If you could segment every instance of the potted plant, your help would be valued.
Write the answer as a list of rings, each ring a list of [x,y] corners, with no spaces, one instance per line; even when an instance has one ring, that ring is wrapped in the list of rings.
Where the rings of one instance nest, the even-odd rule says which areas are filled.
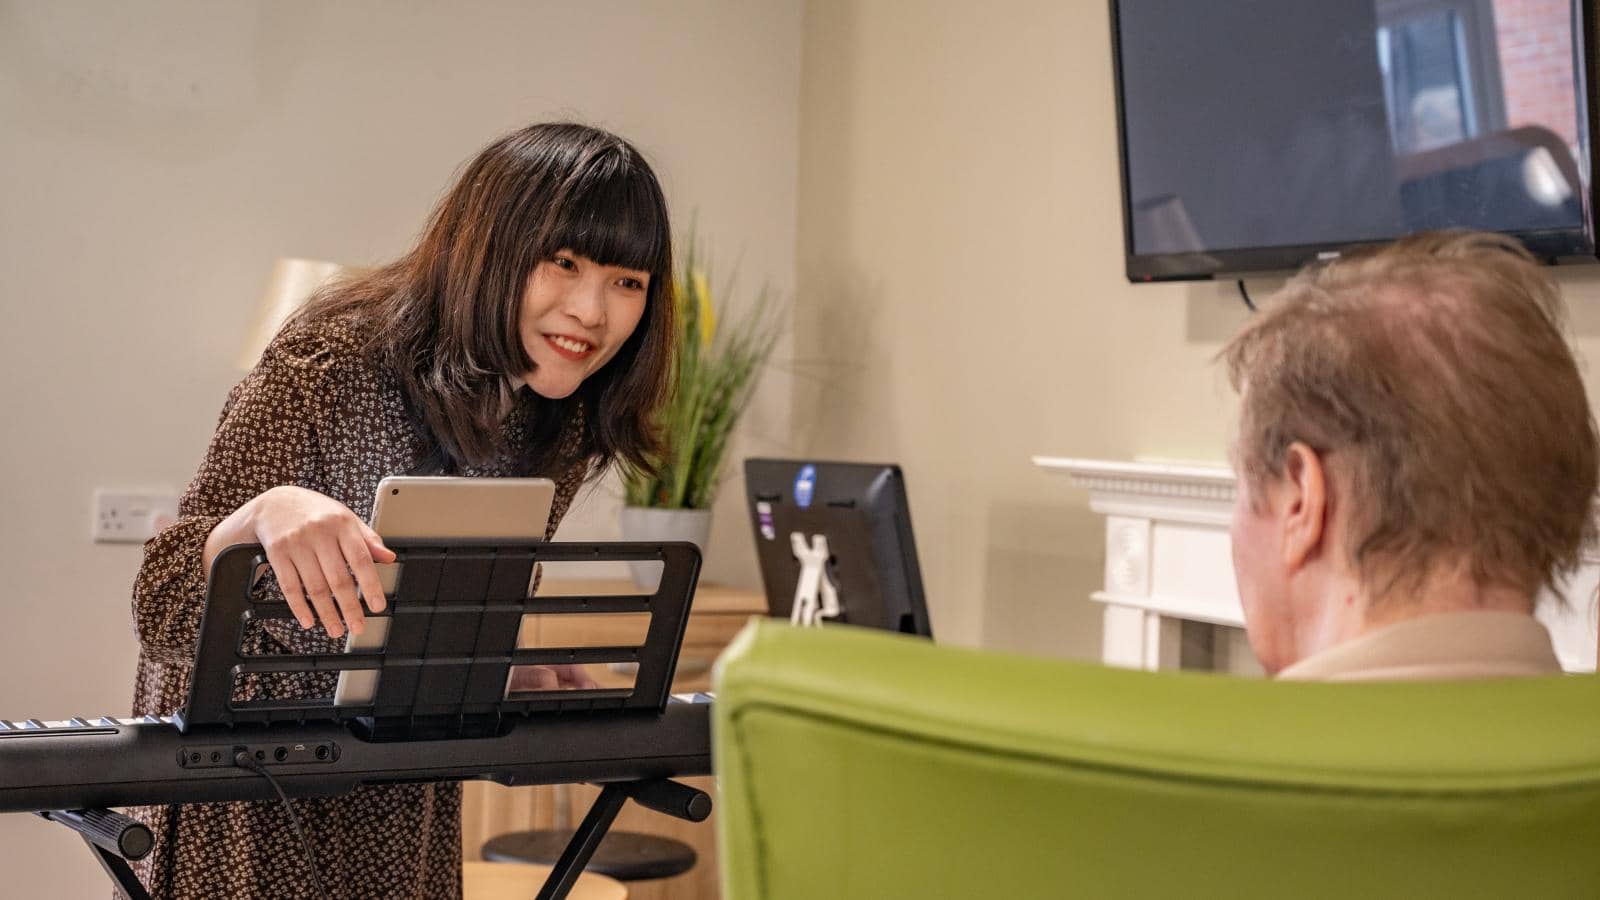
[[[720,308],[711,296],[709,269],[699,260],[691,237],[676,286],[677,349],[672,391],[661,418],[664,452],[653,477],[635,471],[623,473],[625,504],[620,516],[623,540],[638,541],[688,540],[704,548],[710,532],[711,511],[732,432],[747,405],[780,332],[781,319],[770,292],[764,288],[752,302],[736,312]],[[652,587],[655,577],[652,565],[634,564],[634,579],[643,587]]]

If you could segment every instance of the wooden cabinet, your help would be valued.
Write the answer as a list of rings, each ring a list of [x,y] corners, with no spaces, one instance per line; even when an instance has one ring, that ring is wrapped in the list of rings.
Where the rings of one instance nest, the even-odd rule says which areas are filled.
[[[582,817],[599,790],[587,785],[506,788],[492,783],[467,782],[463,802],[463,850],[465,860],[481,860],[480,848],[490,837],[513,831],[573,827]],[[765,613],[765,599],[759,592],[702,584],[696,592],[673,686],[675,692],[709,690],[712,663],[751,616]],[[715,900],[719,895],[713,817],[702,823],[689,823],[627,804],[612,828],[668,836],[694,847],[700,859],[693,870],[673,878],[629,884],[631,900]],[[521,645],[609,644],[615,637],[633,633],[635,626],[624,617],[586,615],[542,617],[522,634]],[[540,595],[621,594],[638,592],[628,582],[560,580],[550,579],[541,585]],[[628,676],[594,665],[589,672],[602,686],[628,683]],[[712,779],[707,777],[684,780],[716,798]]]

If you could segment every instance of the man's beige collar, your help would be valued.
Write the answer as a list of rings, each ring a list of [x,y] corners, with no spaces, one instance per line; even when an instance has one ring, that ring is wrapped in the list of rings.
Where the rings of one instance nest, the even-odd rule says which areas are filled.
[[[1303,659],[1278,673],[1280,679],[1329,681],[1408,680],[1442,680],[1550,675],[1562,672],[1547,630],[1531,615],[1494,611],[1470,611],[1427,615],[1386,626]]]

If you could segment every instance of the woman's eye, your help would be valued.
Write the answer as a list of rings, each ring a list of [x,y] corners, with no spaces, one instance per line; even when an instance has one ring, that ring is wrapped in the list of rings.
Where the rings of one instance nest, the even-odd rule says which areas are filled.
[[[566,257],[556,257],[551,261],[559,267],[571,271],[577,268],[576,263],[572,260]]]
[[[622,287],[629,290],[644,290],[644,284],[640,279],[629,277],[625,277],[618,280],[617,284]]]

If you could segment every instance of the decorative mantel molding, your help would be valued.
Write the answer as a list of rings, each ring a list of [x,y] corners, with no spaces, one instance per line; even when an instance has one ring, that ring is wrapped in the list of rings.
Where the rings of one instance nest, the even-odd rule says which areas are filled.
[[[1228,467],[1188,463],[1126,462],[1045,456],[1033,456],[1032,462],[1041,468],[1066,472],[1075,485],[1099,492],[1147,496],[1174,499],[1196,499],[1233,503],[1236,493],[1236,478]]]
[[[1227,525],[1237,493],[1236,478],[1228,467],[1189,463],[1105,461],[1063,457],[1034,456],[1033,463],[1043,469],[1068,475],[1074,484],[1091,491],[1091,510],[1110,516],[1130,516],[1207,525]]]

